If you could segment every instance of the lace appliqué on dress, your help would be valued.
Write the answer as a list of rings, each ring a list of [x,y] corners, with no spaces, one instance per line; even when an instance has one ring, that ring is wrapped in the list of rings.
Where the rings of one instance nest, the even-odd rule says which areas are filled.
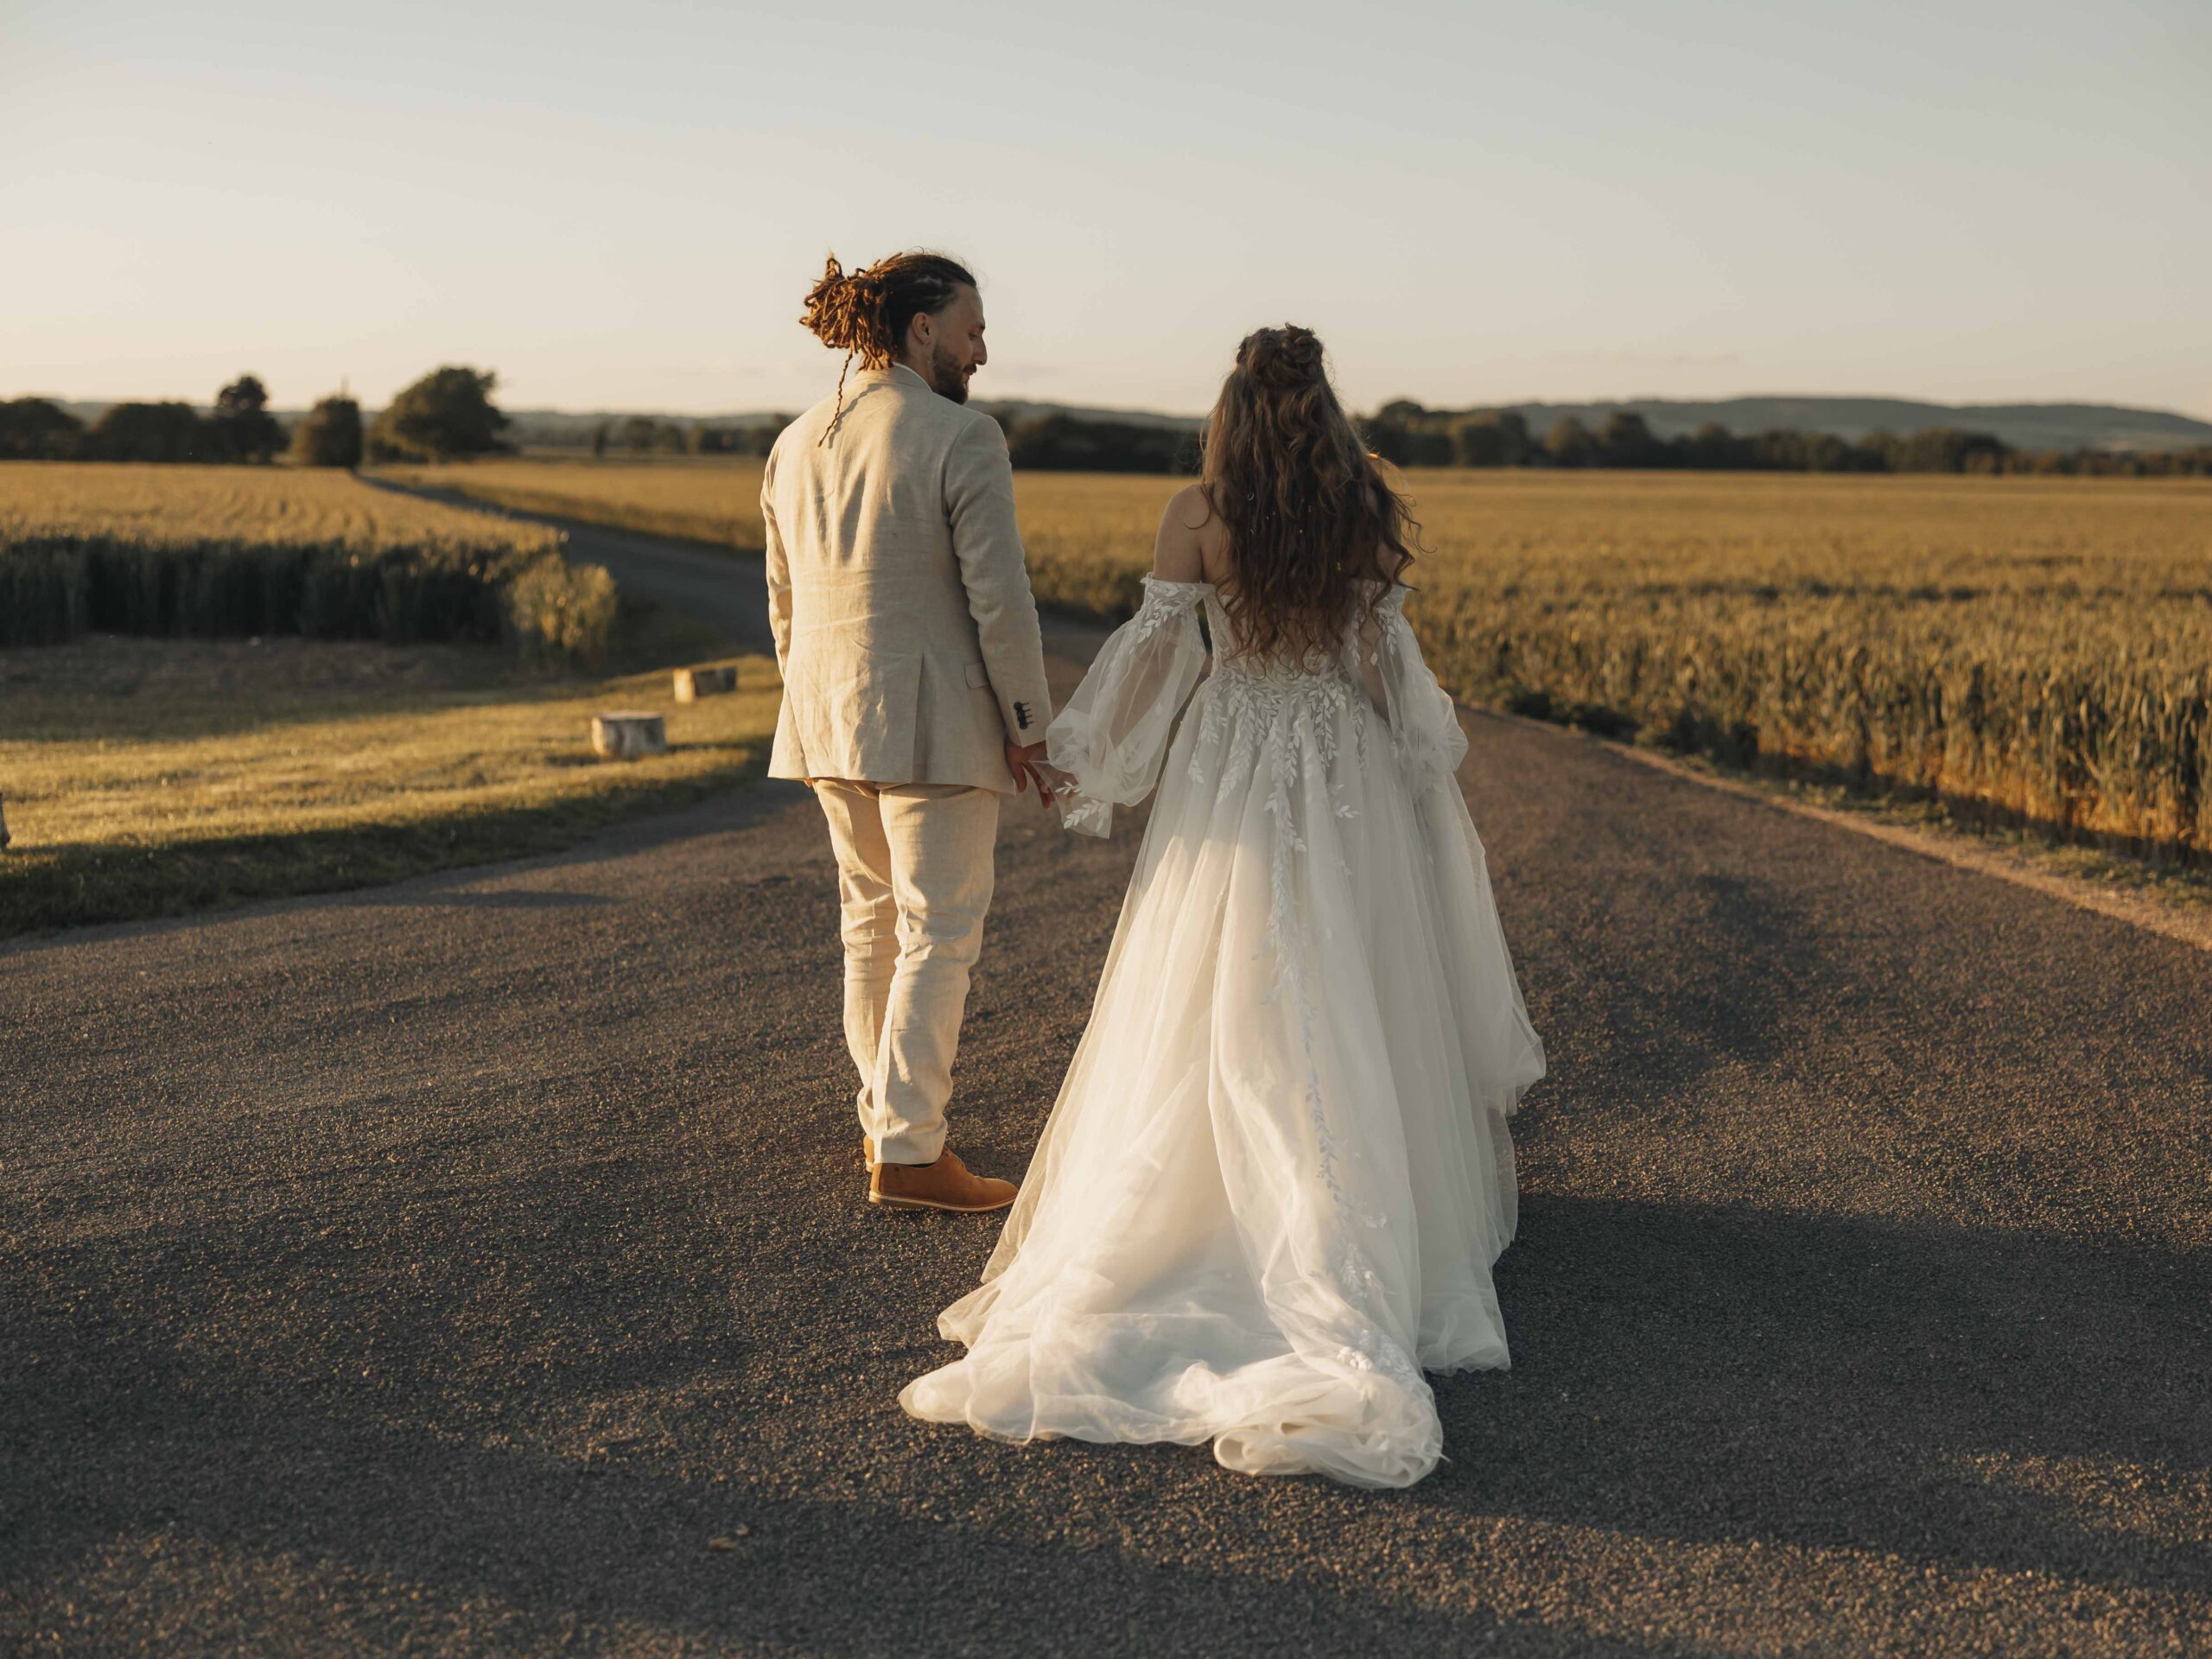
[[[1347,1150],[1328,1121],[1318,1060],[1318,1013],[1307,982],[1306,956],[1318,944],[1301,925],[1295,890],[1298,861],[1312,851],[1298,828],[1294,793],[1310,776],[1319,777],[1332,817],[1345,820],[1357,816],[1338,775],[1340,727],[1351,720],[1355,754],[1363,768],[1370,706],[1339,661],[1317,672],[1217,659],[1214,676],[1200,691],[1199,729],[1188,770],[1192,781],[1204,784],[1207,757],[1221,753],[1224,735],[1230,739],[1217,787],[1217,802],[1253,786],[1253,772],[1264,753],[1268,769],[1262,809],[1273,822],[1268,918],[1261,950],[1274,954],[1274,973],[1268,1002],[1288,999],[1306,1064],[1302,1103],[1314,1138],[1319,1174],[1343,1224],[1324,1270],[1358,1327],[1335,1357],[1351,1370],[1380,1371],[1409,1391],[1426,1388],[1407,1347],[1389,1334],[1375,1306],[1382,1281],[1357,1239],[1358,1230],[1388,1231],[1389,1217],[1359,1202],[1347,1181],[1348,1166],[1367,1161],[1357,1149]],[[1217,601],[1208,598],[1217,641],[1229,637]],[[1337,863],[1348,879],[1351,872],[1339,850]]]

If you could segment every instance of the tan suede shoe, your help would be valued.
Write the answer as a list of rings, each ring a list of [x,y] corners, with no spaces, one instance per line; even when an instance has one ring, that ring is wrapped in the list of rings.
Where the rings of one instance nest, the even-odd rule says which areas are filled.
[[[1018,1192],[1015,1185],[1008,1181],[971,1174],[951,1151],[944,1150],[934,1163],[925,1165],[875,1164],[872,1168],[868,1202],[891,1207],[976,1212],[1000,1210],[1012,1205]]]

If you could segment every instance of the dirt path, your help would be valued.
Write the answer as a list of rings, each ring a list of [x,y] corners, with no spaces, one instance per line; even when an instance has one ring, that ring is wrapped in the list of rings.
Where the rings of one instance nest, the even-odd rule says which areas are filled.
[[[1179,1448],[1006,1447],[905,1420],[893,1395],[943,1352],[931,1323],[988,1255],[990,1222],[883,1216],[862,1205],[841,1040],[831,863],[810,799],[772,786],[611,834],[567,856],[179,924],[92,930],[0,953],[0,1650],[42,1653],[1302,1653],[2185,1652],[2212,1636],[2212,956],[2019,888],[1652,770],[1568,734],[1478,720],[1471,798],[1552,1073],[1522,1116],[1522,1231],[1500,1272],[1516,1369],[1440,1382],[1449,1463],[1404,1495],[1240,1479]],[[955,1134],[979,1167],[1019,1174],[1084,1015],[1135,846],[1066,838],[1022,801],[1002,830],[999,889],[962,1053]],[[645,558],[743,598],[758,569],[630,537]]]

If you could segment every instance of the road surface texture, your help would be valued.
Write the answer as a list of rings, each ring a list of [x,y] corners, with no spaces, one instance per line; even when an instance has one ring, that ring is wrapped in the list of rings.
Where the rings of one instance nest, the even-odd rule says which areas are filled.
[[[896,1390],[946,1355],[933,1315],[976,1280],[997,1223],[866,1207],[842,1039],[832,862],[810,798],[772,785],[606,835],[569,855],[184,922],[94,929],[0,949],[0,1653],[1527,1655],[2212,1652],[2212,954],[1650,768],[1573,734],[1479,717],[1466,779],[1551,1074],[1522,1113],[1522,1233],[1499,1268],[1515,1369],[1439,1381],[1448,1463],[1402,1494],[1228,1475],[1202,1449],[1000,1445],[903,1417]],[[1069,838],[1025,798],[1006,812],[993,912],[959,1062],[954,1143],[983,1171],[1020,1174],[1084,1017],[1136,843]],[[757,566],[731,562],[733,603],[757,607]]]

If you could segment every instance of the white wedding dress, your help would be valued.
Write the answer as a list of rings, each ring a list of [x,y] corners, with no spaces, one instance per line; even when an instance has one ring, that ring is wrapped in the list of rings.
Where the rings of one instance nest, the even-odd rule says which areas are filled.
[[[1068,827],[1105,835],[1114,810],[1160,788],[1086,1029],[982,1286],[943,1313],[939,1329],[969,1352],[902,1390],[907,1411],[1000,1438],[1212,1443],[1221,1465],[1253,1474],[1322,1473],[1364,1486],[1403,1487],[1424,1477],[1441,1453],[1441,1427],[1424,1372],[1506,1366],[1509,1351],[1490,1268],[1515,1231],[1516,1179],[1507,1118],[1545,1068],[1501,932],[1479,842],[1453,774],[1466,746],[1451,703],[1421,660],[1396,586],[1383,596],[1382,626],[1357,632],[1325,671],[1221,658],[1176,723],[1207,662],[1200,605],[1218,645],[1230,626],[1212,587],[1147,577],[1141,608],[1109,641],[1049,735],[1050,760],[1077,779]]]

